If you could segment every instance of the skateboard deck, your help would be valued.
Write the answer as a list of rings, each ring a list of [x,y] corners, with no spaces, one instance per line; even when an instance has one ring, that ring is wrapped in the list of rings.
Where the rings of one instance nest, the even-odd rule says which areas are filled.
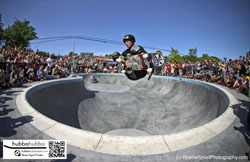
[[[121,56],[117,59],[118,67],[122,73],[139,70],[145,70],[149,72],[150,74],[153,70],[153,68],[160,67],[164,64],[164,59],[162,55],[162,53],[158,52],[156,53],[147,53],[136,55],[131,55],[126,57],[126,58],[123,56]]]

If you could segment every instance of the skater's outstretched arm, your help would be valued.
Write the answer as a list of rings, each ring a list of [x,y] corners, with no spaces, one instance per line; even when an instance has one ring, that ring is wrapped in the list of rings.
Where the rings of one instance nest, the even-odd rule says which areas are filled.
[[[105,57],[104,62],[113,62],[115,60],[107,58],[106,58]]]

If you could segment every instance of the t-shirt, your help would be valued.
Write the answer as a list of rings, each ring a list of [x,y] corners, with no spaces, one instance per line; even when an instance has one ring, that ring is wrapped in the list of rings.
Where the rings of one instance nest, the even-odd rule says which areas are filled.
[[[170,70],[171,68],[171,64],[167,64],[167,69]]]
[[[41,71],[39,70],[37,70],[36,74],[38,77],[41,73]]]
[[[178,64],[178,70],[182,70],[182,64]]]
[[[77,60],[75,59],[72,60],[73,67],[76,67],[77,63]]]
[[[48,76],[48,72],[45,68],[43,71],[45,76],[47,77]]]
[[[52,75],[57,75],[59,71],[59,69],[55,68],[54,67]]]

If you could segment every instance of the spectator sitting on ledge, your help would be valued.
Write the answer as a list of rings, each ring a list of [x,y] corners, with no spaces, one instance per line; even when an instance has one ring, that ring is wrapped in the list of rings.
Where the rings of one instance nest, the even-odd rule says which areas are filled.
[[[49,74],[49,66],[46,66],[43,71],[44,75],[47,80],[50,80],[51,78],[51,76]]]
[[[18,74],[16,68],[14,68],[13,66],[12,71],[10,74],[10,83],[12,87],[13,87],[17,86],[18,76]]]
[[[43,67],[44,66],[40,66],[36,73],[37,77],[38,80],[41,81],[42,81],[46,79],[44,74]]]
[[[53,79],[57,79],[61,77],[60,76],[59,72],[58,65],[56,64],[52,71],[52,77]]]
[[[218,76],[217,79],[217,83],[221,85],[224,85],[224,78],[223,74],[222,74]]]

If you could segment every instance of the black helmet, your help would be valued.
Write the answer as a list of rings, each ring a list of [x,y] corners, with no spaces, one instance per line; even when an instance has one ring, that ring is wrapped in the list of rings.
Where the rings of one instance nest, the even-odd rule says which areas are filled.
[[[135,37],[132,35],[128,35],[130,34],[126,35],[123,37],[123,42],[125,42],[125,40],[133,40],[135,43]]]

